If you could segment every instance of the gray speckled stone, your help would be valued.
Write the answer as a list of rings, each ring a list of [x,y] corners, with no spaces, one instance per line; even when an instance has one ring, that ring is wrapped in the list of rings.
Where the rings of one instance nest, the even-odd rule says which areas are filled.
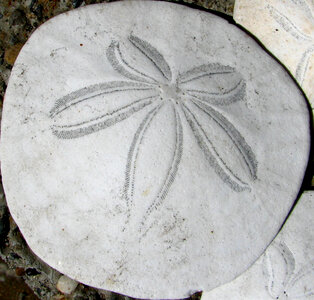
[[[235,280],[212,291],[207,293],[203,293],[201,300],[231,299],[240,300],[246,300],[253,299],[257,300],[276,299],[314,299],[314,221],[313,217],[314,213],[314,192],[308,191],[303,194],[283,228],[277,237],[267,249],[265,253],[250,269]]]
[[[69,277],[94,287],[111,290],[139,298],[183,298],[198,290],[211,289],[232,279],[248,268],[274,237],[297,195],[307,162],[309,147],[308,113],[303,96],[287,73],[247,35],[224,20],[210,14],[168,3],[139,1],[90,6],[58,16],[38,29],[23,48],[14,66],[6,94],[2,126],[1,165],[6,196],[11,213],[32,250],[48,264]]]

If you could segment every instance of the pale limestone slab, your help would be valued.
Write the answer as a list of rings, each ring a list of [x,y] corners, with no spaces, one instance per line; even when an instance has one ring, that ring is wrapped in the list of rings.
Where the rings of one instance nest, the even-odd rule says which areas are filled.
[[[309,100],[313,109],[314,101],[314,6],[314,0],[236,0],[234,10],[234,18],[236,22],[244,27],[259,39],[269,51],[273,53],[291,72],[303,89]]]
[[[228,299],[245,300],[252,299],[256,300],[263,299],[314,299],[314,217],[314,192],[308,191],[303,194],[286,223],[281,231],[265,252],[251,268],[239,277],[233,281],[209,292],[204,292],[201,299],[204,300]]]
[[[88,6],[53,18],[38,29],[23,48],[12,71],[5,97],[2,125],[1,148],[1,166],[5,191],[11,213],[32,250],[47,263],[72,279],[102,289],[110,290],[140,298],[183,298],[198,290],[208,290],[231,280],[244,271],[260,256],[278,231],[298,193],[307,163],[310,143],[309,128],[309,114],[304,97],[285,70],[245,33],[221,18],[208,13],[169,3],[135,1]]]

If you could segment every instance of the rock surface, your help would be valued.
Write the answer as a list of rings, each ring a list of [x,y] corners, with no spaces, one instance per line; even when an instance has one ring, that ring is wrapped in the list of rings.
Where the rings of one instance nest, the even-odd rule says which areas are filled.
[[[314,221],[313,217],[314,213],[314,191],[308,191],[302,195],[292,213],[281,231],[276,238],[267,249],[265,253],[250,269],[235,280],[210,292],[204,292],[201,299],[204,300],[228,299],[243,300],[253,299],[257,300],[261,299],[314,299]]]
[[[307,163],[309,150],[308,113],[304,98],[284,69],[244,33],[224,20],[210,14],[167,3],[149,2],[120,2],[108,5],[91,6],[62,15],[47,23],[34,33],[17,58],[7,89],[2,126],[1,162],[5,190],[10,210],[32,250],[48,264],[72,278],[92,286],[142,298],[183,298],[200,289],[211,289],[239,275],[259,256],[278,231],[299,190]],[[282,175],[291,173],[295,176],[282,182]],[[183,17],[185,25],[175,27]],[[119,20],[119,15],[125,15],[123,25]],[[67,28],[61,34],[59,28]]]
[[[314,89],[313,87],[314,77],[314,3],[310,0],[267,0],[263,1],[257,0],[237,0],[235,5],[234,14],[234,18],[236,22],[244,27],[259,39],[271,53],[275,55],[291,72],[303,89],[309,99],[312,106],[314,105]]]
[[[57,288],[61,293],[66,294],[72,294],[74,290],[75,290],[78,285],[78,282],[73,280],[70,278],[64,275],[62,275],[58,280],[57,284]]]

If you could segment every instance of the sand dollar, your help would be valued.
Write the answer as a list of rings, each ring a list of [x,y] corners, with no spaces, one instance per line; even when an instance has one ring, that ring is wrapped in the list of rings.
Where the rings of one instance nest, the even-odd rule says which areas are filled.
[[[222,18],[212,14],[169,3],[136,1],[87,6],[55,17],[35,31],[18,56],[6,92],[2,124],[1,149],[1,165],[6,196],[11,213],[32,250],[48,264],[71,278],[89,285],[141,298],[183,298],[198,290],[209,290],[230,280],[244,271],[257,259],[275,236],[297,196],[307,163],[309,151],[309,114],[304,97],[286,71],[248,35]]]

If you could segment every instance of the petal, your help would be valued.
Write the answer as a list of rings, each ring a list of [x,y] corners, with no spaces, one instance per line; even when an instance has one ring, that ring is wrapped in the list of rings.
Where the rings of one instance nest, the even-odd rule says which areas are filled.
[[[291,282],[287,291],[287,296],[292,298],[291,299],[304,297],[305,298],[314,295],[314,259],[307,264],[303,266],[300,270],[294,277]]]
[[[171,81],[172,77],[172,73],[170,68],[168,64],[160,52],[150,44],[147,42],[133,35],[130,35],[129,39],[131,43],[147,57],[157,68],[164,77],[169,81]]]
[[[240,79],[240,80],[235,86],[230,89],[229,90],[220,92],[221,93],[215,92],[210,92],[198,90],[187,89],[186,92],[187,94],[192,96],[200,100],[205,101],[211,104],[222,105],[226,105],[242,100],[245,96],[245,91],[246,85],[243,79]]]
[[[314,9],[314,4],[313,0],[311,2],[307,3],[306,0],[292,0],[292,2],[296,5],[297,5],[296,9],[299,8],[301,8],[306,15],[313,21],[314,19],[312,12]]]
[[[66,139],[70,139],[79,137],[87,135],[96,132],[100,130],[111,126],[126,119],[135,113],[141,110],[152,103],[159,96],[151,96],[140,99],[132,103],[115,110],[102,115],[96,118],[91,119],[78,123],[70,125],[66,125],[58,126],[56,125],[52,126],[53,133],[59,138]]]
[[[232,123],[220,113],[208,105],[201,102],[192,100],[192,101],[199,109],[205,113],[217,123],[224,131],[228,136],[235,146],[242,158],[249,172],[252,179],[255,180],[257,171],[257,162],[254,154],[251,148],[240,133],[232,124]]]
[[[212,63],[210,64],[204,64],[197,67],[191,69],[185,72],[180,74],[178,78],[178,83],[181,84],[189,82],[206,76],[216,75],[223,74],[233,73],[235,72],[234,68],[227,66],[222,65],[218,63]]]
[[[282,242],[278,243],[274,241],[264,254],[263,263],[263,271],[266,281],[266,287],[270,295],[274,298],[280,297],[284,292],[290,279],[293,274],[295,267],[295,260],[293,255],[289,248]]]
[[[225,162],[219,154],[217,150],[206,132],[200,123],[197,119],[191,108],[184,104],[181,104],[186,118],[191,128],[192,132],[195,137],[198,144],[200,148],[203,152],[206,158],[210,165],[214,170],[217,175],[232,189],[237,192],[246,190],[250,190],[248,184],[241,180],[230,168]]]
[[[312,46],[304,52],[300,61],[297,67],[296,74],[296,78],[298,82],[299,82],[301,86],[303,83],[304,78],[309,66],[309,62],[312,55],[314,51],[314,46]]]
[[[133,138],[128,154],[126,169],[125,174],[124,193],[127,206],[129,213],[130,217],[130,210],[133,204],[134,191],[135,175],[137,160],[139,153],[140,147],[142,143],[144,137],[147,130],[151,124],[152,121],[163,105],[163,101],[161,104],[149,111],[139,126]]]
[[[142,220],[140,231],[144,234],[143,235],[147,233],[147,231],[150,227],[147,223],[146,225],[148,219],[154,210],[158,209],[158,208],[163,202],[166,198],[170,188],[173,183],[175,179],[181,159],[183,150],[183,133],[181,120],[179,114],[172,104],[174,110],[175,130],[175,145],[171,163],[167,171],[167,174],[160,188],[157,196],[149,206]]]
[[[157,80],[134,67],[130,63],[126,61],[125,57],[123,57],[122,52],[121,52],[119,43],[113,41],[109,46],[106,53],[107,57],[108,60],[113,68],[119,73],[123,76],[132,80],[154,84],[156,84]]]
[[[72,106],[77,104],[83,101],[89,100],[93,100],[95,97],[107,94],[124,91],[153,90],[151,86],[141,83],[122,81],[113,81],[111,82],[101,83],[89,86],[90,87],[83,88],[69,94],[61,98],[56,101],[54,106],[50,112],[50,117],[53,117]]]
[[[175,179],[181,158],[183,137],[180,118],[173,105],[168,102],[162,102],[163,104],[150,111],[138,128],[135,134],[129,151],[126,169],[126,173],[124,190],[129,212],[130,221],[126,223],[132,223],[144,235],[153,223],[151,218],[153,211],[157,210],[166,199],[171,186]],[[171,104],[171,109],[168,108]]]
[[[277,10],[277,9],[270,5],[267,5],[268,11],[269,9],[270,14],[273,18],[284,30],[295,38],[299,40],[300,39],[311,41],[311,37],[306,35],[300,30],[286,17]]]

